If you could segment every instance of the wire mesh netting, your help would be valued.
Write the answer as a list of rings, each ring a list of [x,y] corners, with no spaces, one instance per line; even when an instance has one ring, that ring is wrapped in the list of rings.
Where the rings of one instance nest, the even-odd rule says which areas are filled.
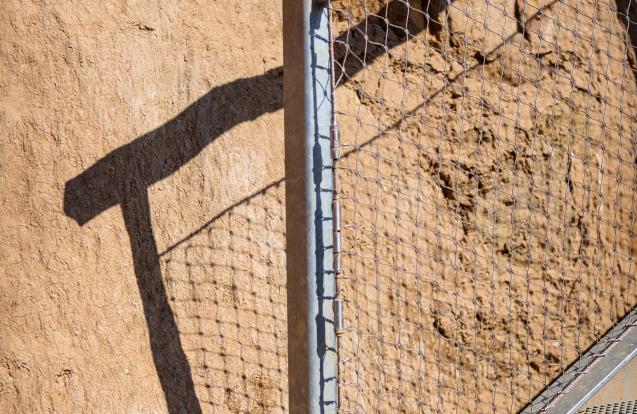
[[[574,413],[579,407],[590,407],[603,403],[609,404],[630,398],[634,395],[632,378],[637,360],[632,360],[637,349],[637,308],[634,309],[602,337],[596,340],[594,344],[538,396],[519,413],[526,414],[550,412],[556,414],[567,413]]]
[[[634,274],[635,232],[637,75],[635,71],[636,11],[629,1],[543,0],[331,0],[336,116],[341,140],[335,144],[340,157],[335,163],[337,194],[341,210],[342,272],[337,273],[338,296],[344,300],[344,330],[339,336],[339,412],[510,413],[520,410],[637,304]]]

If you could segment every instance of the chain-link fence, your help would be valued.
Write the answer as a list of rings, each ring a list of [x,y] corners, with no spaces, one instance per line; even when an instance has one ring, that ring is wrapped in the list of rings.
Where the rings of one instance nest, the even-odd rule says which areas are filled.
[[[344,301],[344,327],[339,336],[339,412],[511,413],[523,409],[529,402],[637,304],[634,256],[637,245],[635,230],[637,95],[635,8],[629,1],[561,0],[389,0],[331,0],[336,117],[340,132],[335,169],[342,244],[339,259],[337,296]]]

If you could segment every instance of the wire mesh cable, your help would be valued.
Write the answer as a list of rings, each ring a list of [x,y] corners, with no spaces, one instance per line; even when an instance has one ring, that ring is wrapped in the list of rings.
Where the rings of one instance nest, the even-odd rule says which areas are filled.
[[[333,65],[336,88],[334,118],[340,130],[335,168],[342,243],[339,255],[338,296],[344,303],[344,326],[339,335],[339,412],[511,413],[522,409],[637,304],[634,253],[637,247],[635,218],[637,113],[636,5],[627,0],[612,2],[589,0],[331,0]]]

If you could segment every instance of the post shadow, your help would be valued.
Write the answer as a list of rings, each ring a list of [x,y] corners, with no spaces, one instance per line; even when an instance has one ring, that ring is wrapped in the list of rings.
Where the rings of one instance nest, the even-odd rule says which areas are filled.
[[[146,320],[153,359],[166,401],[169,413],[201,413],[201,408],[197,398],[189,364],[182,345],[176,320],[169,303],[161,272],[159,253],[153,233],[148,195],[148,190],[151,185],[171,175],[197,155],[208,145],[225,132],[240,124],[283,108],[282,68],[278,67],[258,76],[236,80],[213,89],[165,124],[112,151],[80,174],[66,182],[64,196],[64,213],[82,226],[109,208],[120,206],[131,247],[134,269]],[[381,47],[365,50],[364,65],[359,58],[350,60],[343,54],[342,68],[346,73],[342,83],[390,49],[410,39],[406,30],[403,34],[390,28],[406,27],[406,3],[402,0],[391,0],[378,15],[372,15],[338,37],[335,42],[344,44],[350,35],[357,33],[363,41],[385,42],[385,36],[367,29],[373,24],[396,33],[387,44],[387,48]],[[426,29],[424,25],[416,28],[409,22],[412,35]]]
[[[281,107],[282,70],[277,68],[257,77],[237,80],[214,89],[190,106],[168,123],[111,152],[81,174],[66,183],[64,197],[64,213],[83,225],[107,209],[119,205],[130,241],[134,269],[146,319],[154,363],[170,413],[201,413],[201,408],[197,398],[189,364],[181,343],[178,327],[169,303],[161,273],[160,261],[152,227],[148,194],[149,186],[175,172],[224,132],[243,122],[255,119],[265,113],[272,112]]]

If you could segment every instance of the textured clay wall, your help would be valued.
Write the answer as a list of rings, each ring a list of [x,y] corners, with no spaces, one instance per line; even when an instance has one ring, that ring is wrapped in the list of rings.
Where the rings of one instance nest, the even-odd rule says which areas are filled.
[[[287,402],[283,214],[283,172],[281,7],[278,2],[249,1],[3,1],[0,6],[0,313],[0,412],[283,412]]]
[[[287,410],[281,23],[281,4],[256,0],[190,1],[5,1],[0,2],[0,345],[0,412],[283,412]],[[361,412],[509,412],[517,410],[637,302],[632,257],[636,248],[634,218],[636,99],[635,56],[627,47],[626,24],[613,8],[625,3],[586,1],[457,0],[450,5],[411,0],[412,7],[428,11],[442,23],[428,27],[411,19],[412,37],[400,30],[404,1],[342,0],[333,4],[350,12],[351,21],[336,18],[335,35],[355,26],[349,57],[337,53],[347,77],[337,91],[338,108],[355,116],[341,116],[342,140],[350,152],[341,163],[342,190],[352,196],[344,205],[345,235],[347,269],[358,269],[348,288],[348,336],[342,341],[343,408]],[[555,28],[544,41],[533,34],[552,21],[581,32],[577,42]],[[354,57],[366,55],[369,65],[364,71]],[[366,141],[374,142],[358,152],[352,149]]]

